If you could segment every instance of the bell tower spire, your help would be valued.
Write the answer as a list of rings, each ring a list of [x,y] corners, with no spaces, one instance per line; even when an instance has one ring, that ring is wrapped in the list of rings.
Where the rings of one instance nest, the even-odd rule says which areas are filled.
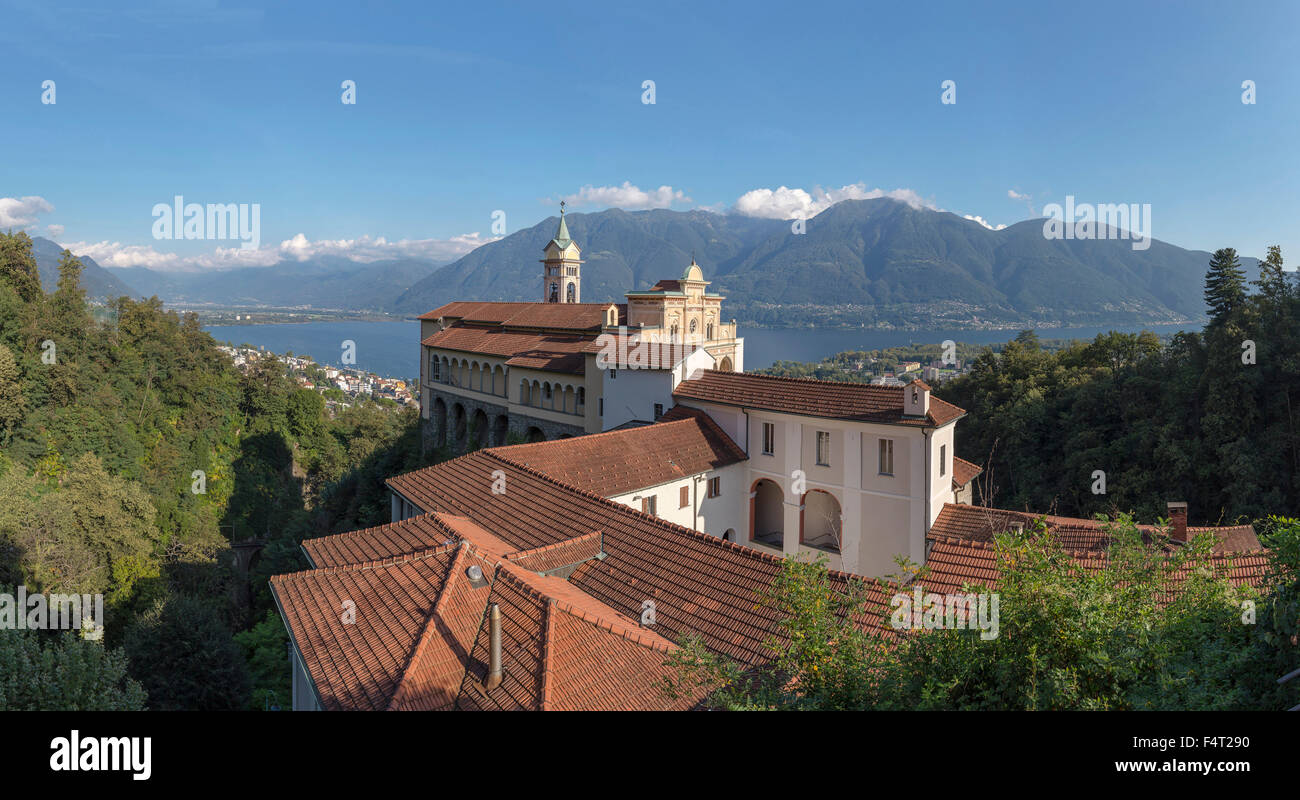
[[[558,227],[555,235],[546,246],[544,251],[543,302],[554,303],[580,303],[581,276],[580,267],[583,262],[580,257],[581,251],[570,235],[565,217],[565,204],[562,200]]]

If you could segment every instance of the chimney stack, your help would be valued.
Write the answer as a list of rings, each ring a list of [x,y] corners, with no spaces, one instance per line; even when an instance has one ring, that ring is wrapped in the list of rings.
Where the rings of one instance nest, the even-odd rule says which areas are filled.
[[[501,616],[499,604],[493,603],[490,608],[489,627],[490,640],[489,651],[489,669],[484,685],[485,690],[490,691],[500,686],[503,680],[502,659],[501,624]]]
[[[1184,543],[1188,542],[1187,523],[1187,517],[1188,503],[1181,502],[1168,502],[1167,506],[1170,523],[1170,533],[1172,540]]]

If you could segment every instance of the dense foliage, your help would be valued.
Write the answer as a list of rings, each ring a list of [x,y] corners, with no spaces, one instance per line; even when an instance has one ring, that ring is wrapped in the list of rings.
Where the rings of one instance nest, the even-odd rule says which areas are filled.
[[[1206,280],[1206,299],[1212,318],[1202,333],[1178,333],[1165,344],[1152,334],[1109,333],[1051,354],[1043,350],[1032,333],[1023,333],[997,353],[989,350],[978,357],[970,374],[937,387],[936,394],[968,411],[958,430],[958,454],[989,467],[976,486],[986,504],[1083,516],[1127,509],[1148,520],[1163,513],[1167,500],[1189,500],[1192,519],[1213,522],[1257,519],[1275,513],[1300,513],[1300,281],[1283,270],[1280,248],[1271,247],[1250,295],[1235,253],[1229,248],[1215,252]],[[1096,470],[1105,472],[1105,494],[1093,494]]]
[[[129,707],[144,684],[150,708],[259,708],[288,705],[285,639],[265,580],[272,574],[306,568],[297,544],[307,537],[386,522],[390,513],[383,479],[422,465],[414,412],[366,401],[327,415],[323,396],[292,381],[282,363],[268,358],[241,374],[194,318],[165,310],[156,298],[140,302],[123,297],[100,307],[87,306],[79,261],[64,251],[54,292],[43,293],[30,239],[21,233],[0,236],[0,592],[72,592],[104,595],[106,632],[103,641],[72,645],[41,635],[0,630],[0,648],[34,648],[41,658],[76,658],[105,685],[121,686],[123,701],[101,691],[104,707]],[[0,697],[0,703],[58,705],[55,678],[45,687]],[[260,549],[246,575],[237,568],[231,544],[250,542]],[[123,646],[134,682],[122,684]],[[99,658],[84,656],[87,647],[101,650]],[[71,692],[67,703],[84,702]]]
[[[1032,710],[1065,709],[1286,709],[1300,701],[1300,686],[1276,683],[1300,658],[1296,635],[1300,618],[1300,520],[1275,518],[1264,528],[1272,559],[1271,578],[1262,591],[1232,585],[1209,557],[1213,542],[1205,533],[1170,556],[1144,541],[1131,518],[1122,515],[1108,526],[1113,541],[1105,567],[1085,571],[1039,524],[1022,533],[998,535],[995,546],[1000,570],[997,636],[985,639],[977,628],[910,629],[891,639],[853,622],[854,614],[876,614],[889,626],[894,607],[868,607],[862,585],[842,592],[831,582],[823,560],[787,559],[778,578],[760,599],[781,612],[770,646],[776,655],[770,668],[745,673],[737,664],[705,650],[699,638],[687,638],[669,661],[677,669],[665,689],[672,694],[712,688],[707,704],[714,708],[843,710],[864,709]],[[924,568],[910,572],[923,587]],[[1166,590],[1176,584],[1179,590],[1170,602]],[[987,592],[988,587],[970,586],[970,592]]]

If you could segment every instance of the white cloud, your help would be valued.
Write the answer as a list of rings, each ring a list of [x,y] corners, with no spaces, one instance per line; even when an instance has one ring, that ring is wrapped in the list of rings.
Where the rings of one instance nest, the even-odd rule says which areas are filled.
[[[963,215],[964,218],[975,222],[990,230],[1001,230],[1007,227],[1005,224],[999,224],[994,226],[979,215]]]
[[[640,210],[662,208],[670,208],[673,203],[689,203],[693,201],[680,190],[675,190],[670,186],[664,185],[655,190],[643,190],[627,181],[620,186],[608,186],[596,187],[589,185],[583,186],[577,194],[572,194],[563,198],[568,206],[587,206],[614,207],[630,210]]]
[[[887,191],[879,189],[868,189],[863,182],[834,189],[814,188],[811,192],[798,188],[790,188],[783,185],[776,189],[761,188],[748,191],[738,199],[734,207],[734,212],[747,216],[777,219],[807,219],[843,200],[872,199],[886,197],[906,203],[914,208],[935,208],[934,204],[925,200],[915,190],[903,188]]]
[[[51,237],[55,239],[62,237],[65,231],[65,226],[57,224],[47,224],[47,230]]]
[[[75,254],[88,256],[103,266],[120,267],[143,267],[164,271],[198,271],[270,266],[285,260],[303,261],[322,256],[337,256],[359,263],[366,263],[395,258],[422,258],[439,261],[452,260],[499,237],[481,237],[478,231],[445,239],[405,239],[391,242],[384,237],[361,236],[355,239],[323,240],[312,241],[300,233],[278,245],[266,245],[257,249],[245,249],[238,246],[217,248],[211,252],[193,256],[158,251],[152,245],[126,245],[119,242],[78,242],[65,245]]]
[[[913,189],[901,188],[887,191],[878,188],[868,189],[866,183],[856,183],[833,189],[815,188],[810,191],[782,186],[776,189],[757,189],[747,192],[738,199],[732,211],[742,215],[774,219],[807,219],[815,216],[836,203],[846,200],[889,198],[905,203],[913,208],[945,211]],[[1007,228],[1005,224],[994,225],[978,215],[962,214],[964,218],[975,222],[990,230],[1000,230]]]
[[[1009,189],[1007,193],[1009,199],[1018,200],[1030,200],[1032,195],[1019,193],[1013,189]]]
[[[0,199],[0,229],[23,228],[34,224],[40,215],[52,212],[55,208],[43,198],[38,196],[27,196],[20,198],[5,197]]]

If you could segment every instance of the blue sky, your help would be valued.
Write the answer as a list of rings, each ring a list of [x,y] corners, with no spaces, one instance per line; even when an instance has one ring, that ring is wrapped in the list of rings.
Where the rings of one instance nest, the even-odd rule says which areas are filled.
[[[1300,260],[1300,80],[1300,3],[1103,2],[1049,9],[1038,3],[568,3],[273,3],[72,4],[0,1],[0,152],[0,223],[75,243],[105,264],[222,265],[214,242],[154,241],[151,209],[178,194],[197,203],[259,203],[264,250],[301,235],[295,252],[355,255],[456,252],[491,236],[492,211],[505,210],[508,232],[537,223],[566,197],[575,211],[662,206],[781,216],[816,210],[828,200],[881,190],[998,225],[1030,218],[1050,202],[1150,203],[1153,237],[1200,250],[1231,246],[1250,256],[1277,242],[1292,265]],[[340,103],[344,79],[357,83],[356,105]],[[956,81],[957,104],[940,103],[944,80]],[[56,81],[56,104],[40,102],[45,80]],[[1242,104],[1244,80],[1256,82],[1257,103]],[[644,80],[655,80],[656,104],[642,104]]]

